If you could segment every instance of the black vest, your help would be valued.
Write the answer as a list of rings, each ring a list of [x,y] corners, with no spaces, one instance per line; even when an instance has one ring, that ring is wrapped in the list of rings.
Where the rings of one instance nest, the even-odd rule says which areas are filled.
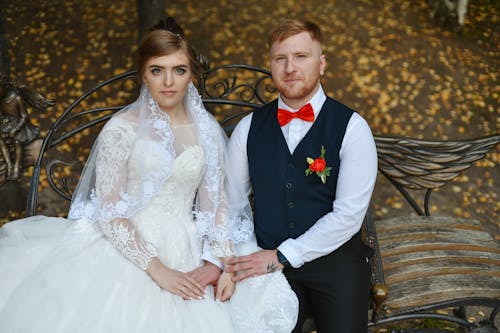
[[[254,222],[258,245],[265,249],[275,249],[280,243],[289,238],[297,238],[313,225],[317,220],[332,210],[332,203],[335,198],[337,180],[340,161],[339,153],[349,119],[354,111],[331,98],[327,98],[317,118],[311,128],[291,155],[277,120],[277,99],[254,112],[248,136],[247,149],[250,177],[254,195]],[[306,176],[305,172],[309,166],[305,158],[310,157],[314,159],[320,156],[322,145],[326,150],[325,157],[327,166],[332,167],[325,185],[316,174]]]

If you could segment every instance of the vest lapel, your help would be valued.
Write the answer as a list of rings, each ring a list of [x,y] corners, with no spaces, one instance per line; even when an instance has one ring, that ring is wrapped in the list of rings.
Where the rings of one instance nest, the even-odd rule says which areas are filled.
[[[279,131],[279,135],[280,139],[278,144],[282,146],[288,153],[288,155],[289,159],[292,155],[288,147],[287,143],[280,125],[279,124],[277,117],[278,104],[276,101],[276,106],[277,107],[273,108],[274,117],[273,122],[273,130]]]

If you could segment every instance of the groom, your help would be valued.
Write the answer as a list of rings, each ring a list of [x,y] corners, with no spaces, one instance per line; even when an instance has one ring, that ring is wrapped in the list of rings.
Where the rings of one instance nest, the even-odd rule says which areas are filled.
[[[279,98],[241,120],[232,135],[229,144],[228,177],[254,195],[254,223],[258,244],[263,250],[230,260],[225,270],[239,273],[234,277],[236,281],[282,269],[299,300],[300,310],[298,322],[294,332],[300,332],[306,316],[312,313],[318,332],[349,333],[366,333],[369,291],[369,249],[360,239],[360,228],[369,204],[377,173],[376,147],[370,130],[365,120],[353,110],[326,96],[320,82],[326,63],[322,48],[323,37],[320,28],[313,23],[294,20],[287,20],[270,32],[269,39],[271,70],[274,83],[279,91]]]

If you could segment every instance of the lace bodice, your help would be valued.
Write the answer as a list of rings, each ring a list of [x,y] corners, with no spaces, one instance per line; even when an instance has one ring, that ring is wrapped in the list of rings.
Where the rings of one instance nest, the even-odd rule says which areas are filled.
[[[129,219],[117,219],[99,222],[100,229],[120,252],[135,264],[142,269],[146,269],[150,259],[159,255],[154,240],[163,234],[158,232],[167,217],[192,216],[192,212],[194,197],[204,171],[204,156],[203,149],[198,145],[193,123],[181,126],[172,128],[175,137],[174,146],[176,154],[171,177],[162,185],[162,189],[154,195],[147,205],[134,216]],[[127,193],[132,195],[138,192],[147,194],[149,184],[144,182],[144,173],[154,173],[160,168],[164,168],[167,163],[167,158],[160,146],[161,142],[146,138],[134,141],[131,148],[126,170],[120,170],[113,167],[108,161],[108,157],[121,154],[120,146],[128,144],[126,138],[133,137],[134,128],[125,124],[118,124],[120,128],[120,145],[113,138],[106,136],[116,135],[116,131],[110,131],[102,133],[104,145],[101,149],[106,153],[101,153],[96,165],[99,171],[97,184],[104,187],[113,186],[118,182],[122,183],[121,187]],[[146,214],[149,218],[140,218]]]
[[[177,156],[174,162],[173,174],[164,185],[162,189],[150,202],[146,210],[152,206],[161,207],[166,216],[175,216],[192,215],[193,201],[196,190],[201,180],[204,162],[203,157],[203,149],[198,145],[189,147]],[[132,192],[142,185],[137,182],[136,174],[150,170],[163,167],[161,157],[154,154],[154,149],[144,148],[156,143],[146,143],[138,149],[130,163],[127,191]]]

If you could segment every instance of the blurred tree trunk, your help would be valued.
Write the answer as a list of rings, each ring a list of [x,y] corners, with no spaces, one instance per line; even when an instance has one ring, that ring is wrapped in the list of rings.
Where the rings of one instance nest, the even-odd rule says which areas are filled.
[[[157,23],[161,19],[165,17],[166,11],[166,0],[137,0],[138,20],[138,36],[140,40],[145,33],[149,28]]]
[[[0,73],[4,73],[8,78],[10,75],[10,66],[8,52],[8,46],[5,33],[3,22],[3,17],[2,12],[0,6]]]

